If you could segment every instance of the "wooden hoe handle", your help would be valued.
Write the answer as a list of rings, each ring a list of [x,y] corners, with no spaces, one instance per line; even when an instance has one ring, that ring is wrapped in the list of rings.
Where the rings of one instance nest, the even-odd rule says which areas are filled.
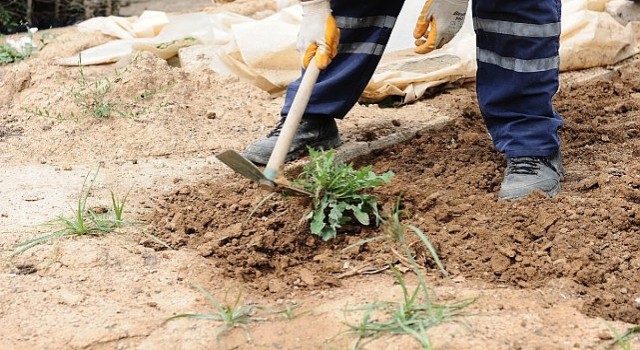
[[[275,180],[284,163],[292,142],[308,103],[314,87],[319,75],[320,70],[312,59],[304,74],[301,82],[283,126],[280,134],[276,142],[275,146],[264,171],[265,177],[271,181]]]

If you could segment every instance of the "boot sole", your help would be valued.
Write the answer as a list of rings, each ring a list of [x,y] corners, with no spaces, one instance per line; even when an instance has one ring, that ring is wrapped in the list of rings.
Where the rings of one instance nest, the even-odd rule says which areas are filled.
[[[547,194],[548,198],[552,198],[560,192],[561,188],[560,181],[555,187],[548,191],[542,191]],[[506,200],[518,200],[526,197],[530,195],[532,192],[536,190],[537,189],[535,189],[522,196],[514,197],[501,197],[499,194],[498,199],[499,201]]]

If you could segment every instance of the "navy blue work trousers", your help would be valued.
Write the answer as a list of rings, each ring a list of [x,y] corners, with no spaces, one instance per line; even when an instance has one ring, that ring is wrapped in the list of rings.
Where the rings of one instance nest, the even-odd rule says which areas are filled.
[[[520,0],[472,0],[474,27],[476,32],[477,70],[477,95],[480,109],[497,151],[506,153],[507,157],[532,156],[550,156],[560,148],[560,140],[557,132],[564,122],[551,104],[558,87],[561,0],[524,1]],[[375,71],[404,2],[400,0],[331,0],[333,13],[341,33],[339,52],[328,68],[321,73],[304,115],[330,117],[340,119],[344,117],[357,101]],[[289,84],[282,112],[283,117],[287,115],[300,81]]]

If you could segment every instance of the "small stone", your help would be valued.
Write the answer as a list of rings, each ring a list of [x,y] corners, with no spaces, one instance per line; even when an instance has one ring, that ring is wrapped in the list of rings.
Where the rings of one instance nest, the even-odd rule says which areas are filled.
[[[23,200],[29,202],[33,202],[38,201],[44,198],[40,197],[42,196],[36,195],[27,195],[23,197]]]
[[[72,170],[72,168],[70,164],[65,164],[64,166],[63,164],[62,170],[64,171],[68,171]]]
[[[206,113],[207,120],[208,119],[213,120],[220,116],[221,116],[224,114],[220,111],[216,110],[208,110]]]
[[[605,330],[601,331],[597,334],[597,335],[600,340],[609,340],[613,339],[613,335],[608,331],[603,331]]]

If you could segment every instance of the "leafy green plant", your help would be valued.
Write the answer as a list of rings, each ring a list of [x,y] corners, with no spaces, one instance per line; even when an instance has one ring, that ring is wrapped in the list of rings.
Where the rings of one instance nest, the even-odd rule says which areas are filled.
[[[32,28],[27,31],[26,35],[17,40],[7,39],[0,46],[0,65],[8,64],[24,60],[30,57],[32,53],[38,50],[38,46],[33,43],[33,36],[37,30],[36,28]]]
[[[389,182],[394,173],[390,171],[381,175],[374,174],[370,166],[355,170],[351,164],[345,164],[336,160],[334,150],[318,151],[309,149],[311,161],[303,167],[303,171],[294,182],[312,194],[313,209],[305,218],[310,221],[311,232],[321,237],[325,241],[334,238],[337,234],[337,229],[349,222],[354,218],[362,225],[370,225],[370,214],[378,220],[379,216],[376,197],[363,192]]]
[[[126,199],[126,194],[123,199],[117,200],[115,194],[111,193],[113,207],[104,213],[100,213],[87,207],[88,199],[102,164],[100,164],[92,177],[90,171],[85,178],[75,208],[72,208],[72,215],[68,217],[61,215],[47,224],[51,226],[61,227],[53,233],[22,242],[13,247],[16,249],[14,255],[22,253],[29,249],[52,239],[60,238],[70,236],[79,236],[91,234],[101,234],[110,232],[129,223],[124,221],[123,217]]]
[[[240,303],[243,291],[239,290],[231,304],[227,302],[229,290],[225,293],[225,298],[223,303],[219,302],[214,296],[202,287],[195,285],[194,287],[202,294],[206,297],[215,309],[215,313],[210,314],[188,313],[175,315],[166,320],[169,321],[181,318],[188,318],[205,319],[218,321],[222,324],[216,330],[215,334],[217,339],[226,331],[238,327],[244,330],[248,341],[252,343],[253,341],[246,326],[251,322],[264,320],[256,317],[256,308],[251,305],[241,305]]]

